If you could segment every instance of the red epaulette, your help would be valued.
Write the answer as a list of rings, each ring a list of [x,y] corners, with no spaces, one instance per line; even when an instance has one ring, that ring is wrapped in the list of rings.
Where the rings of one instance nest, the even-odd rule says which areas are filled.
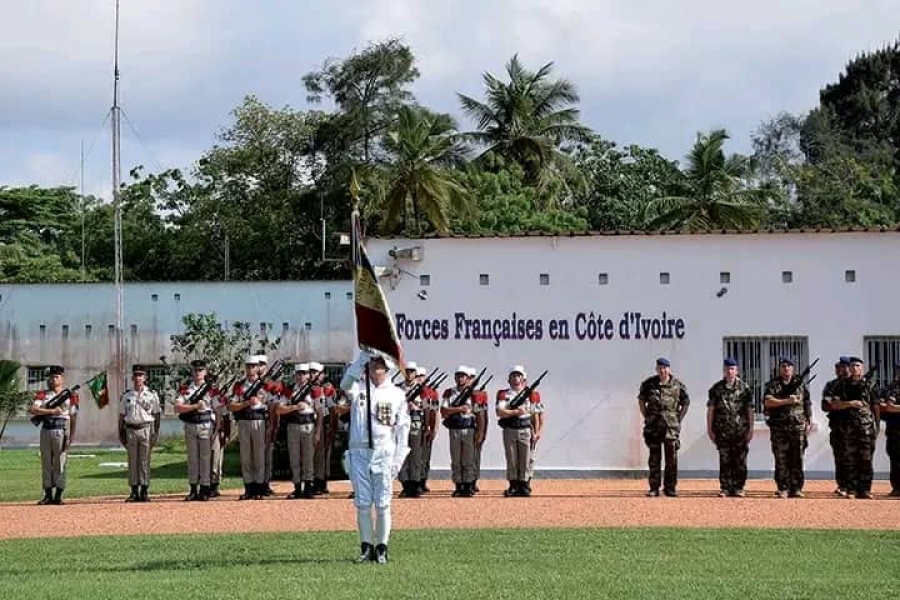
[[[487,392],[483,391],[477,391],[473,393],[473,400],[478,404],[482,405],[486,405],[488,401],[488,396]]]
[[[214,397],[221,395],[221,391],[217,388],[213,387],[209,390],[208,394],[209,396]]]
[[[178,391],[179,395],[187,395],[188,393],[189,386],[186,384],[181,384]]]
[[[508,390],[498,390],[496,396],[496,400],[499,401],[505,400],[507,399],[506,395]]]
[[[540,403],[540,396],[539,392],[535,390],[531,392],[530,398],[530,402],[534,404]]]
[[[78,394],[73,392],[70,397],[70,404],[74,406],[79,406],[80,399],[78,395]]]
[[[330,383],[327,383],[324,387],[324,392],[325,396],[329,397],[333,397],[335,394],[335,390],[334,386]]]
[[[232,392],[234,396],[241,396],[243,393],[243,387],[241,383],[235,383],[232,389]]]
[[[41,401],[45,400],[47,395],[45,390],[42,390],[35,393],[35,400],[37,401]]]
[[[311,390],[310,395],[313,399],[317,399],[321,397],[323,395],[323,391],[321,387],[319,386],[314,386]]]

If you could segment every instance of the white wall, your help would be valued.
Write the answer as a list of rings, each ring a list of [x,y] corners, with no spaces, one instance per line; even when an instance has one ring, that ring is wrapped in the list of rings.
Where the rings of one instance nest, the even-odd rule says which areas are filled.
[[[683,471],[717,471],[717,452],[705,435],[705,404],[709,387],[722,376],[723,337],[739,335],[808,335],[810,358],[821,357],[811,389],[817,430],[812,435],[806,457],[806,471],[832,472],[833,466],[826,421],[819,410],[822,385],[833,376],[833,363],[839,355],[863,354],[864,335],[900,335],[896,258],[900,256],[900,233],[869,233],[543,237],[402,240],[374,239],[368,245],[373,264],[404,270],[382,279],[409,360],[451,371],[458,363],[489,368],[492,392],[505,381],[507,366],[522,362],[533,376],[550,369],[540,390],[548,405],[548,420],[537,458],[538,469],[613,470],[645,469],[647,457],[635,398],[639,382],[653,374],[657,356],[670,358],[674,374],[686,383],[693,400],[683,428],[680,467]],[[471,318],[538,319],[544,324],[541,340],[468,340],[458,335],[455,313]],[[683,319],[684,339],[621,339],[618,324],[626,312],[639,312],[643,317]],[[578,340],[574,330],[576,314],[592,312],[614,321],[614,339]],[[750,451],[750,470],[771,472],[773,464],[766,425],[759,423]],[[403,320],[441,320],[447,322],[448,339],[409,339]],[[482,463],[484,469],[504,468],[499,428],[494,425],[489,432]],[[387,252],[394,247],[422,246],[422,260],[393,260]],[[571,339],[551,339],[548,323],[551,319],[567,319]],[[445,429],[435,448],[434,467],[450,465]],[[885,471],[887,465],[882,438],[878,439],[876,471]],[[731,273],[726,295],[717,298],[722,270]],[[659,273],[670,272],[671,284],[660,286]],[[856,283],[844,282],[847,269],[856,270]],[[782,271],[793,271],[792,284],[782,284]],[[598,285],[599,272],[609,273],[609,285]],[[478,285],[480,273],[490,274],[489,286]],[[550,274],[550,286],[539,285],[539,274]],[[422,288],[418,275],[430,275],[430,285]],[[427,301],[416,297],[421,289],[429,291]]]

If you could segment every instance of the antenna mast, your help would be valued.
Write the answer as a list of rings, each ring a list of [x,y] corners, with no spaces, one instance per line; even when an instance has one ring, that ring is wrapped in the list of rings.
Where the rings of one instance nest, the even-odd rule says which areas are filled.
[[[118,62],[119,22],[119,0],[116,0],[115,29],[114,80],[112,115],[112,184],[114,216],[115,274],[116,317],[116,346],[115,359],[117,375],[124,383],[124,301],[123,278],[122,223],[122,213],[120,192],[121,180],[120,147],[120,114],[118,98],[119,67]]]

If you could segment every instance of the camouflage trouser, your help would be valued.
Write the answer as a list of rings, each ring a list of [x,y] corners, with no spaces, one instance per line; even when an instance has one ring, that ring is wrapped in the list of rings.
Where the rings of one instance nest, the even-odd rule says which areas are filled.
[[[888,430],[886,433],[886,451],[888,455],[890,463],[890,479],[892,490],[900,491],[900,429],[896,430]]]
[[[830,423],[831,429],[829,439],[833,452],[835,467],[835,481],[839,489],[847,490],[849,486],[844,466],[844,462],[842,458],[845,454],[846,438],[845,424],[841,421],[834,421]]]
[[[775,463],[774,478],[779,492],[783,491],[792,492],[802,491],[805,481],[803,463],[803,455],[805,447],[805,432],[779,427],[770,428],[771,445]]]
[[[871,491],[873,476],[872,458],[874,445],[874,438],[871,428],[854,423],[849,423],[846,429],[846,434],[844,452],[842,457],[843,469],[847,479],[848,489],[861,493]]]
[[[661,483],[661,473],[663,449],[665,453],[664,489],[668,491],[675,491],[677,484],[677,452],[679,448],[679,440],[665,440],[660,443],[647,443],[649,450],[649,458],[648,462],[649,472],[649,489],[658,491]]]
[[[719,457],[719,472],[720,490],[729,493],[733,493],[739,490],[743,490],[747,479],[747,460],[749,447],[746,441],[741,440],[736,442],[722,444],[717,446]]]

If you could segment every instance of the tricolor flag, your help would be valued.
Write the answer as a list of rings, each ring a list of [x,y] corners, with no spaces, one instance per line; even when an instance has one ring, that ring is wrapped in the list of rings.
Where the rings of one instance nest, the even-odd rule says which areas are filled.
[[[102,372],[87,382],[97,405],[101,409],[108,405],[109,401],[109,394],[107,376],[106,372]]]
[[[402,351],[395,325],[384,293],[378,281],[377,276],[364,248],[359,211],[354,209],[351,218],[351,250],[354,273],[355,293],[355,310],[358,346],[364,351],[389,357],[398,364],[402,364]],[[351,183],[351,191],[355,199],[358,192],[359,186],[354,173]]]

